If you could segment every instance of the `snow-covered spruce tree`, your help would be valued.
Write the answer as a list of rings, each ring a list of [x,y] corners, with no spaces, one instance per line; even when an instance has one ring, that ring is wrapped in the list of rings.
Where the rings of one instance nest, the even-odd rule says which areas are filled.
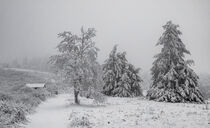
[[[179,26],[174,24],[170,21],[168,21],[163,27],[165,31],[164,32],[160,38],[158,43],[156,44],[158,45],[162,45],[163,47],[160,53],[155,56],[156,60],[153,62],[153,66],[151,70],[152,74],[152,78],[153,82],[148,92],[147,97],[151,100],[161,101],[168,102],[192,102],[203,103],[204,99],[198,87],[198,77],[194,71],[189,67],[192,63],[193,65],[193,60],[186,60],[184,59],[185,55],[183,54],[190,54],[190,53],[186,48],[184,44],[181,40],[179,36],[183,33],[179,30],[178,29]]]
[[[96,60],[97,56],[98,48],[95,47],[95,42],[91,39],[96,36],[95,35],[95,29],[89,27],[87,31],[86,30],[85,32],[83,28],[81,28],[81,35],[77,35],[73,34],[70,32],[64,32],[59,34],[59,37],[63,39],[61,41],[58,45],[57,48],[60,54],[52,56],[49,61],[54,65],[58,72],[62,73],[66,80],[67,81],[68,81],[71,87],[72,84],[74,88],[75,104],[79,104],[78,96],[80,91],[88,90],[89,86],[95,88],[96,85],[98,85],[98,76],[100,75],[97,75],[98,71],[98,67],[99,65]]]
[[[140,82],[142,81],[138,74],[139,73],[139,69],[136,69],[132,64],[128,63],[128,62],[125,56],[126,54],[125,52],[121,53],[117,53],[117,45],[115,45],[108,58],[103,66],[103,78],[104,82],[103,93],[110,96],[129,97],[138,96],[142,95],[142,91],[141,89]]]

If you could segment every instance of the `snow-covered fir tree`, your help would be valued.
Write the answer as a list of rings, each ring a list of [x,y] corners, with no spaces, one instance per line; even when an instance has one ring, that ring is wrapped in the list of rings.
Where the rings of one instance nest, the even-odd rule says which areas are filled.
[[[170,21],[168,21],[163,27],[165,31],[164,32],[160,38],[158,43],[156,44],[158,45],[162,45],[163,47],[160,53],[155,56],[155,61],[153,62],[153,66],[151,70],[152,74],[152,78],[153,82],[148,92],[147,97],[151,100],[161,101],[168,102],[192,102],[203,103],[204,99],[198,87],[198,77],[197,75],[189,66],[194,63],[193,60],[184,60],[185,54],[190,54],[190,51],[187,50],[184,43],[181,40],[179,36],[183,33],[178,29],[179,26],[174,24]]]
[[[142,95],[142,91],[141,88],[140,83],[142,80],[138,74],[139,72],[139,68],[135,68],[132,64],[128,63],[128,62],[125,56],[126,54],[125,52],[121,53],[117,52],[117,45],[115,45],[108,58],[103,66],[103,78],[104,82],[103,93],[110,96],[129,97],[138,96]]]

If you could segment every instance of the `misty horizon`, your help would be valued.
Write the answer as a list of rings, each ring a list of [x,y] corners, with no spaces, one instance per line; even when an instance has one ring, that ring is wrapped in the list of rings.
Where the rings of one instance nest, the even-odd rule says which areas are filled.
[[[210,39],[209,35],[210,31],[210,2],[207,0],[181,0],[172,1],[162,0],[158,1],[152,0],[147,1],[145,0],[140,1],[136,0],[128,1],[129,0],[119,1],[120,0],[113,1],[109,0],[105,1],[89,0],[91,1],[73,0],[50,1],[48,0],[43,1],[39,0],[35,1],[23,0],[18,1],[10,0],[2,0],[0,3],[0,14],[1,18],[0,23],[0,62],[9,62],[17,59],[43,57],[47,57],[56,54],[56,47],[60,40],[57,34],[66,31],[78,34],[82,25],[85,29],[94,27],[97,31],[95,41],[97,46],[100,50],[98,54],[98,59],[101,64],[106,60],[114,45],[118,43],[120,51],[126,51],[128,60],[136,66],[140,68],[144,71],[149,71],[154,60],[153,56],[160,52],[161,47],[155,46],[163,32],[164,31],[162,27],[166,22],[170,20],[175,24],[179,24],[179,28],[182,32],[181,38],[186,47],[191,53],[191,55],[186,57],[194,60],[196,65],[191,67],[197,72],[203,72],[210,73],[210,61],[209,57]]]

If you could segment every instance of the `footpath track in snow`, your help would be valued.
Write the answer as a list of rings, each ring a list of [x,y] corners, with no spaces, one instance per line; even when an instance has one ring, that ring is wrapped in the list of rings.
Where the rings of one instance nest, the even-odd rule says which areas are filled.
[[[99,106],[92,104],[92,99],[81,98],[81,105],[75,105],[74,103],[73,96],[68,94],[61,94],[53,98],[51,98],[39,105],[34,114],[28,116],[30,123],[26,124],[26,128],[70,128],[74,126],[69,126],[71,120],[69,120],[71,114],[73,117],[71,118],[79,117],[79,119],[83,117],[87,117],[90,123],[90,127],[97,128],[125,128],[129,127],[134,128],[210,128],[210,124],[208,124],[208,111],[204,109],[204,105],[195,104],[191,104],[175,103],[176,104],[168,103],[163,103],[151,101],[143,100],[139,98],[125,98],[109,97],[106,104],[103,106]]]
[[[69,96],[68,94],[62,94],[52,98],[51,98],[44,102],[40,104],[38,108],[37,108],[35,113],[28,116],[29,122],[25,127],[28,128],[66,128],[68,123],[69,110],[68,103],[67,98],[68,100]]]

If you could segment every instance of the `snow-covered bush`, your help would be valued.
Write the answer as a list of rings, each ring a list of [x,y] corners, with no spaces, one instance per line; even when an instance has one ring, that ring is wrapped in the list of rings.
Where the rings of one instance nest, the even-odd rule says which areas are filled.
[[[104,94],[99,91],[101,90],[97,90],[90,87],[90,89],[89,87],[87,91],[80,91],[80,95],[81,97],[85,97],[88,98],[93,99],[93,103],[96,104],[101,104],[105,103],[107,99],[105,95]]]
[[[45,84],[45,87],[48,92],[50,92],[51,95],[56,95],[63,89],[59,88],[59,86],[57,84],[48,82],[48,83]]]
[[[0,92],[0,101],[9,101],[13,100],[13,96],[11,94],[4,92]]]
[[[0,101],[0,124],[2,124],[5,128],[7,127],[14,126],[12,127],[18,126],[19,123],[25,123],[27,121],[26,116],[26,112],[24,110],[26,109],[24,105],[20,103],[17,103],[13,101]]]
[[[34,90],[32,94],[33,97],[38,98],[42,101],[45,101],[48,96],[50,96],[50,93],[46,90],[41,88],[41,89]]]
[[[72,112],[70,115],[69,119],[70,121],[69,128],[76,128],[74,127],[79,128],[92,128],[92,124],[93,125],[89,120],[90,115],[76,112]]]
[[[100,92],[96,92],[96,91],[92,94],[94,101],[93,99],[93,103],[99,105],[99,104],[103,104],[107,101],[107,97],[102,93]]]
[[[25,104],[25,105],[29,107],[28,110],[29,111],[35,107],[37,107],[41,102],[41,100],[32,96],[33,95],[28,95],[24,94],[26,95],[21,95],[18,97],[16,102]]]
[[[17,93],[28,94],[32,94],[34,90],[35,89],[24,86],[19,87],[21,88],[17,88],[13,87],[16,88],[12,90]]]
[[[15,99],[17,103],[22,103],[27,107],[26,111],[29,112],[33,111],[34,108],[38,106],[41,102],[46,100],[47,97],[51,96],[50,92],[46,91],[48,90],[43,89],[39,89],[37,90],[26,87],[25,86],[22,90],[21,88],[19,93],[19,91],[17,91],[17,92],[13,94]],[[25,92],[26,93],[21,93],[20,95],[20,91],[21,92]]]

